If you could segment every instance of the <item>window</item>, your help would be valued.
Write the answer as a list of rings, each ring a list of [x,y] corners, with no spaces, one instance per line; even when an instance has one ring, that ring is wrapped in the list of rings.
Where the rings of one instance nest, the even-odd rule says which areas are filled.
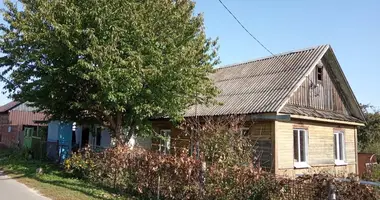
[[[12,127],[10,126],[8,126],[8,132],[10,133],[12,131]]]
[[[164,130],[160,130],[161,137],[163,137],[164,138],[160,139],[159,150],[160,153],[165,154],[169,154],[170,152],[170,140],[171,130],[169,129],[162,129]]]
[[[101,144],[101,137],[102,139],[101,134],[101,127],[98,127],[96,130],[96,146],[100,146]]]
[[[242,127],[244,128],[240,128],[241,137],[242,136],[248,136],[249,134],[249,128],[247,127]]]
[[[24,136],[27,137],[32,137],[34,133],[34,129],[30,127],[26,127],[25,129],[24,127]]]
[[[318,81],[322,81],[323,79],[323,67],[317,67],[317,79]]]
[[[346,164],[345,161],[345,146],[344,133],[342,132],[338,132],[334,133],[334,150],[335,164],[339,165]]]
[[[2,141],[2,134],[0,134],[0,144]]]
[[[297,168],[306,168],[310,166],[307,164],[308,144],[308,140],[307,131],[303,129],[295,129],[293,130],[294,148],[294,166]]]

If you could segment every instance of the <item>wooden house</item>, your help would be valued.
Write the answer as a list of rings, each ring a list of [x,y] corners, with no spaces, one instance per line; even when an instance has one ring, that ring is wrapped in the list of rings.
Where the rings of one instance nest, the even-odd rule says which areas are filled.
[[[247,62],[219,68],[211,77],[222,93],[216,98],[222,105],[206,106],[199,105],[191,107],[186,113],[185,117],[204,116],[211,116],[244,115],[253,120],[254,124],[247,126],[247,131],[252,135],[260,136],[258,141],[259,149],[263,150],[262,157],[270,167],[272,171],[279,175],[295,176],[307,173],[326,172],[337,175],[346,175],[350,173],[358,174],[357,139],[357,126],[363,126],[365,121],[363,114],[334,53],[329,44],[316,47],[284,53]],[[170,136],[170,140],[159,146],[169,151],[176,146],[189,147],[190,143],[187,137],[185,136],[166,119],[152,121],[156,132]]]
[[[29,106],[25,103],[17,102],[18,101],[13,101],[0,107],[0,146],[10,147],[17,146],[21,147],[25,144],[30,144],[28,147],[31,147],[31,144],[32,137],[40,138],[37,131],[37,127],[40,125],[35,121],[43,120],[45,116],[43,113],[35,112],[37,110],[34,108]],[[25,138],[24,132],[27,134]],[[26,143],[24,141],[26,137]]]

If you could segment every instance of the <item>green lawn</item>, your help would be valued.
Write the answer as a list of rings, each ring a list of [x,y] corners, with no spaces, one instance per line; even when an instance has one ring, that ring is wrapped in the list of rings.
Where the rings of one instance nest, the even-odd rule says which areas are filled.
[[[50,198],[58,200],[108,200],[115,199],[119,200],[133,199],[118,196],[113,193],[111,189],[106,189],[94,186],[94,185],[83,180],[72,178],[62,171],[60,166],[51,164],[46,162],[23,160],[21,155],[10,155],[8,151],[0,149],[0,169],[16,180],[26,185],[39,191],[43,195]],[[44,173],[41,175],[36,175],[36,168],[43,167]]]

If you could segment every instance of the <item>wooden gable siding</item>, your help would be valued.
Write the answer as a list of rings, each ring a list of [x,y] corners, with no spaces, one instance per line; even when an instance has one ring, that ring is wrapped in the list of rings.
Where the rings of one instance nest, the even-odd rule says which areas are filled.
[[[344,114],[349,115],[349,113],[341,97],[341,93],[339,91],[336,87],[330,76],[330,71],[327,65],[324,65],[323,70],[323,76],[322,81],[317,81],[317,71],[318,67],[315,67],[311,73],[293,95],[289,100],[288,104],[303,107],[313,108],[315,109],[332,111]]]
[[[25,103],[23,103],[17,106],[10,110],[15,111],[20,111],[29,112],[33,112],[37,111],[37,108],[29,106]]]

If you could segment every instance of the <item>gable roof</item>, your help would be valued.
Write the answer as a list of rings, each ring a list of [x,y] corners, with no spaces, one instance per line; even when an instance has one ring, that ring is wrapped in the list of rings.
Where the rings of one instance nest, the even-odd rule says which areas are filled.
[[[17,101],[16,101],[12,101],[2,106],[0,106],[0,112],[6,112],[20,105],[22,103]]]
[[[290,97],[311,72],[314,67],[325,56],[327,51],[331,54],[332,50],[329,44],[315,47],[293,51],[238,64],[228,66],[217,69],[215,73],[210,75],[221,92],[216,98],[217,101],[222,103],[222,105],[215,105],[209,106],[201,105],[193,106],[185,112],[185,117],[196,116],[209,116],[239,114],[272,113],[279,113]],[[345,94],[349,96],[350,107],[355,111],[354,116],[361,119],[362,114],[357,102],[339,65],[333,67],[340,68],[333,70],[341,80],[338,80]]]

